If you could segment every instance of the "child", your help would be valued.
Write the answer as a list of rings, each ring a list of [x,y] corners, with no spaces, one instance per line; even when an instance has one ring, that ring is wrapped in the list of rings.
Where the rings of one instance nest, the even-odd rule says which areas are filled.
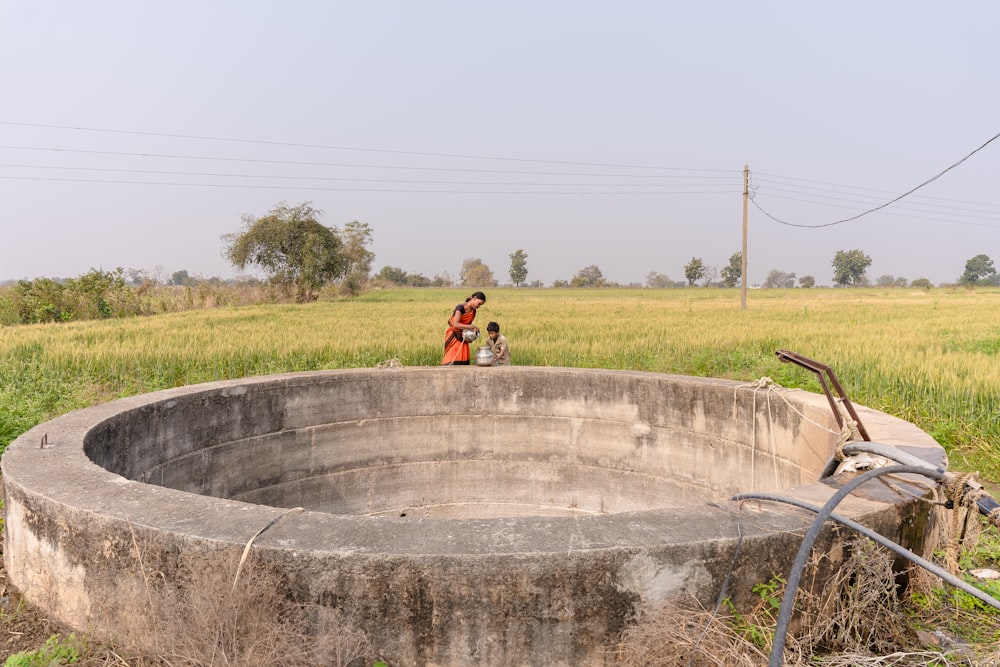
[[[494,355],[495,360],[493,365],[510,365],[510,353],[506,338],[500,334],[500,328],[497,322],[492,321],[487,324],[488,342],[489,346]]]

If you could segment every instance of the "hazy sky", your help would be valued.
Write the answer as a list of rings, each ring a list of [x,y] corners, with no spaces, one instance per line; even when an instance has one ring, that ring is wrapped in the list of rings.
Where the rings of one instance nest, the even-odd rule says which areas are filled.
[[[329,227],[359,219],[374,228],[374,271],[389,264],[411,273],[457,275],[465,258],[479,257],[506,283],[512,251],[526,251],[529,281],[569,280],[582,268],[596,264],[609,281],[641,284],[652,270],[680,281],[692,256],[721,269],[742,244],[742,167],[749,164],[756,203],[749,210],[749,275],[758,284],[773,268],[832,284],[832,259],[837,250],[861,249],[874,259],[868,274],[953,282],[977,253],[1000,260],[1000,139],[912,195],[859,220],[810,229],[782,224],[823,225],[878,207],[951,166],[1000,132],[1000,2],[974,2],[520,2],[188,2],[0,0],[0,278],[74,277],[94,268],[131,268],[227,277],[236,273],[222,257],[220,235],[240,230],[244,214],[264,215],[278,203],[311,201]]]

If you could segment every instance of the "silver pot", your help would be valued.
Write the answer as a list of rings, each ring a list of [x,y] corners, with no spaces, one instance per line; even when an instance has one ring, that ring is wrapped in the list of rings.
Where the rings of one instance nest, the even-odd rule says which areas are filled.
[[[475,353],[475,362],[477,366],[493,366],[495,359],[495,355],[489,347],[482,347]]]
[[[471,342],[477,339],[479,335],[479,333],[473,329],[467,329],[462,331],[462,337],[464,342]]]

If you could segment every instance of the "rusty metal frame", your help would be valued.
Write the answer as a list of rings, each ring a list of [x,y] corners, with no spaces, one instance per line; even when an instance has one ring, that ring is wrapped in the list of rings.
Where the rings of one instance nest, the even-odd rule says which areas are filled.
[[[848,413],[857,425],[858,432],[865,441],[870,441],[871,439],[856,412],[853,405],[847,396],[831,368],[827,365],[787,350],[777,350],[775,353],[781,362],[793,363],[815,373],[833,412],[839,427],[844,428],[843,418],[839,411],[824,374],[829,378],[829,383],[835,389]]]

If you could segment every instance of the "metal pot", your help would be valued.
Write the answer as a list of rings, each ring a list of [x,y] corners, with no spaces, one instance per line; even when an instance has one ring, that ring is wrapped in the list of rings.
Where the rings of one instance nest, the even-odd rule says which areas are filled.
[[[462,335],[463,341],[467,343],[476,340],[480,334],[476,330],[472,329],[463,330]]]
[[[495,359],[495,355],[489,347],[482,347],[475,353],[475,362],[477,366],[493,366]]]

